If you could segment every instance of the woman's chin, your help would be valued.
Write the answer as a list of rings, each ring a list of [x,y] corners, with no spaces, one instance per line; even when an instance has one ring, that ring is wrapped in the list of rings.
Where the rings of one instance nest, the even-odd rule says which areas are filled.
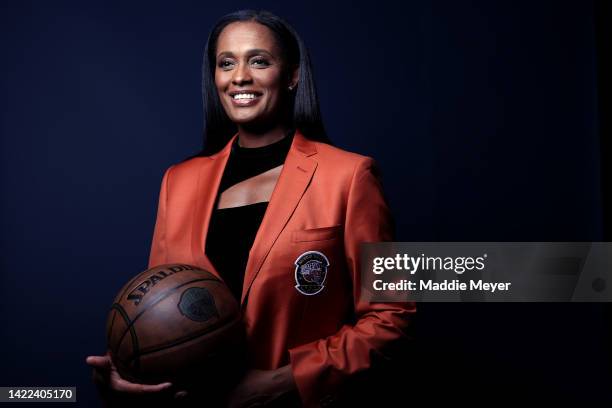
[[[245,113],[238,113],[240,114],[230,116],[231,121],[238,125],[244,125],[255,124],[261,121],[261,119],[259,115],[243,112]]]
[[[266,130],[274,127],[278,124],[274,119],[266,118],[259,116],[249,116],[235,117],[231,118],[232,122],[241,127],[245,129],[250,129],[254,131],[261,130]]]

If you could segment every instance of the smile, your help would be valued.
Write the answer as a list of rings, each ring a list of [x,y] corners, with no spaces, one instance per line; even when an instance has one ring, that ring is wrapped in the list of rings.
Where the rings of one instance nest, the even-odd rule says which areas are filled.
[[[231,92],[229,95],[232,100],[232,103],[236,106],[250,106],[258,102],[261,96],[261,93],[249,92]]]
[[[237,99],[253,99],[257,96],[254,94],[248,94],[244,93],[246,94],[236,94],[231,97],[236,100]]]

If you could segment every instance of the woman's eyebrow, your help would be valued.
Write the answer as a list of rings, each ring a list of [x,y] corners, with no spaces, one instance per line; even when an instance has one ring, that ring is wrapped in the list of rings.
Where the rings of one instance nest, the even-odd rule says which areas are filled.
[[[256,48],[258,49],[252,49],[248,50],[245,54],[249,56],[260,54],[265,54],[271,58],[274,58],[272,54],[268,51],[264,49],[260,49]],[[224,51],[220,53],[219,53],[216,58],[219,59],[225,57],[234,57],[234,53],[230,51]]]
[[[273,55],[268,51],[264,49],[252,49],[247,52],[247,55],[250,55],[248,56],[259,54],[265,54],[273,58]]]

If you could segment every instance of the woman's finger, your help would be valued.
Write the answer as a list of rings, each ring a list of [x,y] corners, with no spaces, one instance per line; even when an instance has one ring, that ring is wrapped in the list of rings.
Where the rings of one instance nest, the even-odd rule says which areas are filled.
[[[110,372],[112,368],[112,364],[107,356],[89,356],[85,359],[87,364],[93,367],[93,373],[92,378],[94,382],[99,385],[108,384]]]
[[[86,359],[86,363],[91,366],[98,368],[106,369],[110,369],[111,367],[111,361],[109,356],[88,356]]]
[[[172,387],[172,383],[168,382],[154,385],[133,383],[119,378],[115,382],[112,388],[116,391],[129,393],[136,394],[143,394],[154,393],[166,390]]]

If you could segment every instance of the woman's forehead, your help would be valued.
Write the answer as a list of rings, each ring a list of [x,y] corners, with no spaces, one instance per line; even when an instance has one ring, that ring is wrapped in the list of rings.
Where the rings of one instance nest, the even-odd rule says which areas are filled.
[[[254,49],[262,49],[274,54],[281,53],[273,33],[268,27],[255,22],[249,21],[247,22],[235,22],[228,25],[222,30],[217,40],[217,55],[225,52],[234,53],[244,53]]]

